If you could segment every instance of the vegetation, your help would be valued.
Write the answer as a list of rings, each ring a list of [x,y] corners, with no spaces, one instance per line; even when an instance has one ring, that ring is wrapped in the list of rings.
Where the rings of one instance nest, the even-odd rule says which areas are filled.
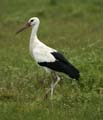
[[[38,1],[30,0],[9,0],[2,0],[0,3],[0,120],[64,120],[103,120],[103,0],[79,0],[78,1],[72,0],[36,0]],[[56,87],[53,100],[48,99],[44,101],[43,96],[46,90],[50,86],[50,82],[47,78],[45,85],[41,85],[39,81],[42,79],[44,72],[34,61],[29,54],[29,38],[31,29],[27,30],[19,35],[15,35],[15,33],[18,29],[23,24],[32,16],[36,16],[40,18],[41,22],[38,36],[44,43],[62,52],[74,65],[78,67],[81,72],[81,76],[79,85],[76,81],[73,81],[64,74],[59,74],[62,78],[61,82]]]

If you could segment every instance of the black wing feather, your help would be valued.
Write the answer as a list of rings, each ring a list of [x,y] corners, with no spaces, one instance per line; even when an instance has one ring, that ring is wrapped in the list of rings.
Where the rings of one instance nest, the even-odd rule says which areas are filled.
[[[65,73],[66,74],[70,76],[70,77],[78,80],[80,76],[79,71],[78,69],[74,67],[71,63],[68,62],[64,56],[60,53],[56,52],[52,52],[51,54],[56,58],[56,61],[52,62],[41,62],[37,63],[41,66],[44,66],[56,71]]]
[[[52,52],[51,54],[58,60],[64,63],[69,64],[68,60],[60,53],[58,52]]]

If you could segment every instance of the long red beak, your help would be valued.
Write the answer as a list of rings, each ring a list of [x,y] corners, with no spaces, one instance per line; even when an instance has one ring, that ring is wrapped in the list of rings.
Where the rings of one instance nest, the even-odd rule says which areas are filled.
[[[19,29],[16,33],[17,34],[21,32],[27,28],[31,26],[29,25],[31,24],[27,23]]]

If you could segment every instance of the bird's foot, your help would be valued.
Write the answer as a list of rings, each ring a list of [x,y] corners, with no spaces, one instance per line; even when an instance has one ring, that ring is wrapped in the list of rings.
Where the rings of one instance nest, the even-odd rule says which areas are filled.
[[[49,88],[46,92],[44,96],[44,99],[47,99],[50,91],[52,89]]]
[[[54,88],[48,88],[48,89],[45,94],[44,98],[47,99],[50,91],[51,95],[50,99],[52,100],[53,98],[53,94]]]

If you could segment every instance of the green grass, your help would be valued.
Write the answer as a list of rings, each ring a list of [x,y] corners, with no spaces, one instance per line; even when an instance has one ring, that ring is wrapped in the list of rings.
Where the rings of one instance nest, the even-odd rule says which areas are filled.
[[[102,120],[103,118],[103,0],[79,0],[78,1],[72,0],[36,0],[38,1],[30,0],[21,0],[2,0],[0,3],[0,120]],[[31,16],[36,16],[40,18],[41,22],[39,31],[38,35],[41,41],[50,46],[62,52],[74,65],[78,67],[81,73],[80,85],[73,81],[65,75],[61,74],[62,79],[59,85],[57,85],[55,91],[53,100],[48,99],[44,101],[43,96],[46,90],[50,86],[50,82],[48,79],[44,85],[40,85],[39,81],[43,75],[43,71],[34,61],[29,54],[29,40],[31,29],[27,30],[24,32],[16,36],[15,33],[21,25],[25,23]]]

